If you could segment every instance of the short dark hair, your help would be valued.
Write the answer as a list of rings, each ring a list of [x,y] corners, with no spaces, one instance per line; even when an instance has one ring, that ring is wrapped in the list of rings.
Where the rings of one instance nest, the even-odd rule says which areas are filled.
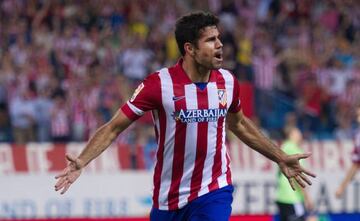
[[[205,28],[209,26],[217,26],[219,22],[218,17],[210,13],[206,12],[198,11],[200,12],[194,12],[183,16],[178,19],[176,23],[175,30],[175,36],[179,50],[182,55],[185,55],[184,43],[188,42],[197,45],[197,42],[200,37],[201,31]]]

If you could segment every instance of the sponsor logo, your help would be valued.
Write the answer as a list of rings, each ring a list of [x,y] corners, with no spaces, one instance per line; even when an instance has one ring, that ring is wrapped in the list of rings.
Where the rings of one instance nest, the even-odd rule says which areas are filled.
[[[227,102],[227,94],[225,89],[218,89],[218,96],[219,102],[222,106],[226,106]]]
[[[174,101],[178,101],[185,98],[185,96],[175,96],[171,99]]]
[[[144,85],[142,82],[136,89],[133,94],[130,100],[130,102],[133,102],[137,96],[141,91],[144,87]]]
[[[225,117],[227,113],[227,109],[219,108],[215,109],[192,109],[184,110],[182,109],[179,111],[174,112],[172,116],[175,121],[179,121],[183,123],[189,123],[210,122],[216,122],[221,117]]]

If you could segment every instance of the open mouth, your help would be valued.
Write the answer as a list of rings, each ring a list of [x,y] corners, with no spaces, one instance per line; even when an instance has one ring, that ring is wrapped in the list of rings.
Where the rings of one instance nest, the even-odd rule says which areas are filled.
[[[218,52],[216,53],[215,54],[215,58],[219,60],[222,60],[223,59],[222,52]]]

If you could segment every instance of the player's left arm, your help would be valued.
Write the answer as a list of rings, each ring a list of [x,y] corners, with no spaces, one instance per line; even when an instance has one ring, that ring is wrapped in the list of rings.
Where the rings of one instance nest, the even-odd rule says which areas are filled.
[[[311,155],[310,153],[289,155],[286,154],[269,139],[261,133],[257,126],[255,126],[253,122],[244,115],[241,110],[235,113],[228,112],[227,117],[227,123],[229,130],[233,132],[236,136],[251,148],[255,150],[278,164],[280,168],[289,181],[291,186],[295,191],[295,186],[294,179],[300,186],[305,187],[305,182],[311,186],[311,182],[306,175],[310,176],[315,177],[315,175],[305,169],[300,165],[299,160],[307,158]]]

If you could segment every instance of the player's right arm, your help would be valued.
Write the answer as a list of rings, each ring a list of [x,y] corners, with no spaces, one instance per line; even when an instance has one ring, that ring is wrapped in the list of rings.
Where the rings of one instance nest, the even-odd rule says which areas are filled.
[[[120,109],[109,122],[100,127],[90,139],[89,141],[78,157],[75,157],[70,155],[66,155],[66,158],[69,162],[68,166],[58,175],[54,178],[58,179],[54,189],[57,191],[61,190],[61,194],[65,193],[73,182],[79,177],[83,168],[90,162],[98,156],[115,140],[118,135],[130,125],[133,121],[128,118]]]
[[[110,121],[105,124],[96,131],[78,157],[75,157],[67,154],[66,157],[69,162],[68,166],[60,174],[55,177],[58,180],[55,186],[55,190],[57,191],[61,190],[61,194],[65,193],[73,182],[79,177],[83,168],[94,159],[98,156],[115,140],[117,136],[133,122],[139,118],[147,111],[156,109],[159,105],[161,98],[159,74],[155,73],[148,76],[138,87],[135,91],[131,99],[121,107],[121,108]]]

